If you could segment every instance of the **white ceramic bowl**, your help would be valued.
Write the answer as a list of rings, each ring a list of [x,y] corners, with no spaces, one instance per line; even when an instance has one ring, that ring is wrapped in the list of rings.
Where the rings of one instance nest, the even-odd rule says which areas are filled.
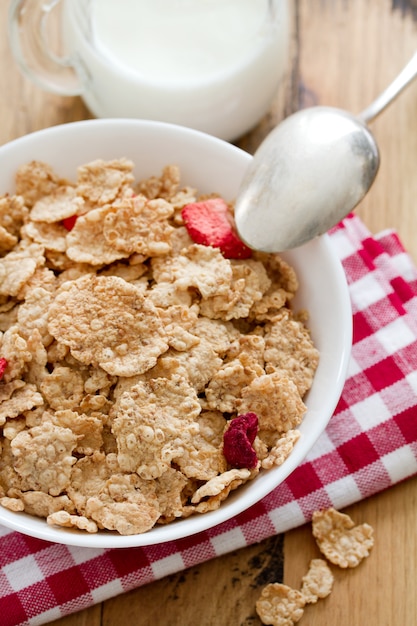
[[[256,478],[237,490],[215,511],[194,516],[155,528],[144,534],[123,537],[110,531],[92,534],[50,526],[44,520],[21,513],[14,513],[0,506],[0,524],[35,537],[60,543],[99,548],[142,546],[175,540],[208,529],[237,515],[264,497],[276,487],[299,465],[325,428],[336,406],[343,387],[351,346],[351,316],[350,301],[344,273],[327,234],[297,249],[288,252],[282,255],[297,271],[301,286],[293,307],[308,309],[313,340],[320,352],[320,362],[311,388],[306,399],[307,411],[300,428],[302,434],[289,458],[279,467],[261,473]],[[234,198],[251,156],[245,152],[223,141],[194,130],[162,123],[137,120],[120,120],[105,119],[72,123],[53,127],[25,136],[0,147],[0,194],[14,191],[14,173],[19,165],[34,159],[49,162],[60,175],[74,180],[77,166],[97,158],[108,159],[126,157],[135,161],[135,175],[140,178],[159,173],[164,165],[174,163],[180,166],[184,183],[192,185],[202,192],[215,192],[230,200]]]

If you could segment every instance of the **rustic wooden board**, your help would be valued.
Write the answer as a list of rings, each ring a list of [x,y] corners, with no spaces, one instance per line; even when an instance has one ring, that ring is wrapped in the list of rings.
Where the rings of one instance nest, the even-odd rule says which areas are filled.
[[[272,127],[291,112],[311,104],[327,104],[359,112],[386,86],[417,48],[417,2],[412,0],[294,0],[292,55],[291,70],[268,114],[253,131],[236,143],[252,153]],[[53,622],[53,626],[118,626],[122,624],[148,625],[255,626],[260,624],[253,608],[262,586],[283,576],[284,582],[297,586],[310,558],[317,555],[309,525],[212,561]],[[371,557],[356,570],[336,572],[336,582],[332,596],[316,605],[308,607],[301,623],[311,626],[324,624],[382,626],[417,623],[417,481],[416,477],[348,509],[357,522],[367,521],[375,527],[376,544]],[[374,186],[357,211],[372,232],[394,227],[417,262],[417,81],[371,126],[381,148],[381,168]],[[7,1],[0,0],[0,22],[2,26],[0,41],[0,143],[47,126],[92,117],[79,98],[64,98],[43,92],[21,76],[11,57],[6,36]]]

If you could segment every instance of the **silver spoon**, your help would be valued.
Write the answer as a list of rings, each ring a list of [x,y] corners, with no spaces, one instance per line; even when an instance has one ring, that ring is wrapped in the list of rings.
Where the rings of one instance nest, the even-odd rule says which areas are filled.
[[[288,117],[269,134],[256,151],[239,190],[235,205],[235,220],[240,237],[253,249],[269,252],[277,252],[299,246],[328,230],[346,216],[365,196],[376,177],[380,160],[377,143],[366,125],[387,107],[417,75],[417,51],[400,74],[374,102],[357,116],[333,107],[318,106],[304,109]]]

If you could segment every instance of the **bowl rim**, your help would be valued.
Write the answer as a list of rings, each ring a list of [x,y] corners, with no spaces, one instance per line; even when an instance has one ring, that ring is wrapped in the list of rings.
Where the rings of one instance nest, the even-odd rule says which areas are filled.
[[[254,505],[276,488],[299,466],[325,429],[337,405],[346,379],[352,342],[352,315],[350,299],[346,278],[342,264],[327,233],[301,247],[314,246],[329,262],[333,279],[338,287],[337,297],[340,301],[340,326],[342,333],[340,340],[342,348],[332,384],[328,389],[324,410],[327,417],[321,421],[320,426],[308,441],[308,449],[303,434],[287,459],[279,468],[262,471],[262,479],[256,483],[257,478],[249,483],[254,488],[241,499],[234,492],[217,510],[177,520],[165,525],[157,526],[145,533],[134,535],[121,535],[115,532],[103,531],[93,534],[70,529],[49,526],[45,520],[25,513],[15,513],[0,506],[0,523],[8,528],[39,539],[69,545],[90,548],[111,548],[144,547],[174,541],[203,532],[215,535],[222,529],[215,530],[220,525],[226,523],[236,527],[237,523],[234,518]],[[147,120],[108,118],[65,123],[33,132],[13,140],[0,147],[0,158],[8,151],[24,147],[43,138],[70,134],[74,130],[82,128],[92,129],[96,132],[113,128],[113,131],[152,130],[158,133],[167,133],[173,137],[179,136],[192,141],[203,142],[211,149],[224,151],[237,154],[249,163],[251,155],[234,145],[200,131],[172,124]],[[280,480],[277,484],[273,472],[279,469]]]

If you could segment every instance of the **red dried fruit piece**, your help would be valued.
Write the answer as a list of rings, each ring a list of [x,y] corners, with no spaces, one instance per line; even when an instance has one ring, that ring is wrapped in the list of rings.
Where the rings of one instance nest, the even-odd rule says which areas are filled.
[[[227,204],[221,197],[198,202],[185,205],[182,210],[182,218],[189,234],[195,243],[208,246],[219,248],[225,258],[236,259],[244,259],[249,258],[252,254],[252,250],[240,240],[234,229],[233,219]]]
[[[63,219],[62,221],[62,225],[69,231],[71,231],[75,224],[78,217],[77,215],[74,215]]]
[[[8,362],[5,358],[1,357],[0,360],[0,381],[3,377],[3,376],[8,364]]]
[[[258,431],[258,419],[256,413],[246,413],[231,420],[228,427],[223,436],[223,453],[229,465],[236,468],[246,468],[251,469],[257,466],[258,461],[256,453],[252,446]]]

